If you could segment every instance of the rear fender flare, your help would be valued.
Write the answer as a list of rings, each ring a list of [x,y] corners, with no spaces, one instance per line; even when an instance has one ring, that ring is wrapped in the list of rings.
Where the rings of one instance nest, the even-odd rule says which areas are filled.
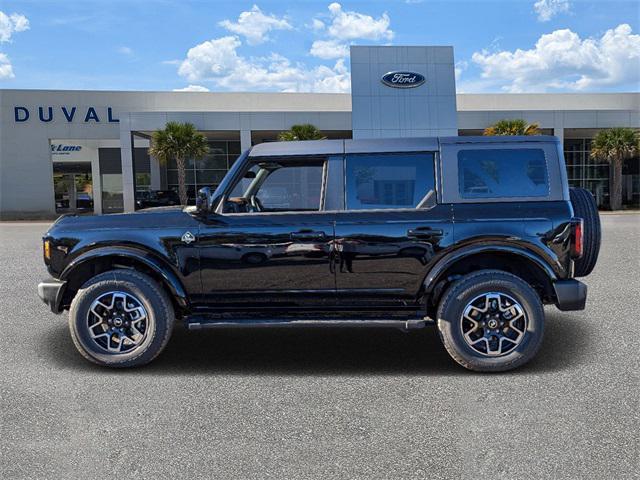
[[[476,245],[458,249],[449,253],[442,258],[431,268],[424,281],[423,288],[425,294],[430,294],[441,279],[443,273],[456,263],[471,256],[483,253],[490,253],[494,252],[501,253],[505,253],[519,256],[528,261],[536,265],[539,269],[545,273],[551,282],[557,281],[557,276],[552,267],[540,256],[528,250],[521,248],[503,245],[484,245],[480,246]]]

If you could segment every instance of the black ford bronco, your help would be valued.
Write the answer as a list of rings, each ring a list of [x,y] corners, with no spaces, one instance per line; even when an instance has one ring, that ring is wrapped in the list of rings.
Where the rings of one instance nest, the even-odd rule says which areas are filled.
[[[177,317],[191,330],[210,328],[323,326],[394,327],[409,331],[435,322],[446,350],[461,366],[478,371],[501,371],[518,367],[535,356],[544,335],[544,304],[554,304],[561,310],[582,310],[586,302],[586,286],[574,278],[589,275],[596,262],[600,246],[600,221],[593,197],[586,190],[569,189],[560,142],[552,136],[526,137],[468,137],[290,142],[259,144],[240,156],[214,193],[207,187],[199,191],[196,207],[159,207],[133,213],[96,216],[62,216],[43,237],[44,261],[52,278],[40,283],[38,293],[56,314],[68,308],[71,336],[80,353],[92,362],[113,367],[141,366],[155,358],[168,342]]]

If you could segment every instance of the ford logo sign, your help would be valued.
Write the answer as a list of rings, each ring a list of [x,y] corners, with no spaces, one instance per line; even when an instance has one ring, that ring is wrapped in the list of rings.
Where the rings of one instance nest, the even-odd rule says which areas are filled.
[[[413,88],[422,85],[425,81],[425,77],[421,74],[413,72],[399,71],[391,71],[382,76],[381,80],[385,85],[396,88]]]

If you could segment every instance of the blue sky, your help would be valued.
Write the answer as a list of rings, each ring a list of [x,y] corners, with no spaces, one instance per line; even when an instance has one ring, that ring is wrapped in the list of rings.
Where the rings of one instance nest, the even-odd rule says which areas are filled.
[[[272,91],[344,92],[349,90],[348,44],[454,45],[458,90],[464,92],[599,92],[640,90],[640,1],[523,0],[497,1],[452,1],[418,0],[329,2],[325,1],[183,1],[161,0],[123,1],[69,1],[0,0],[0,88],[151,90]]]

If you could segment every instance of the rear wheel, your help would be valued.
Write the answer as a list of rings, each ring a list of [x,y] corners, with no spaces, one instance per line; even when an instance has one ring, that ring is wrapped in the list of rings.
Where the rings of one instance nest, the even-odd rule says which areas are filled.
[[[599,215],[594,197],[589,191],[581,188],[570,188],[570,198],[574,211],[575,216],[583,219],[583,226],[584,230],[583,255],[578,259],[574,261],[574,275],[577,277],[583,277],[589,275],[592,271],[596,264],[599,253],[601,241],[601,227]]]
[[[544,326],[544,310],[538,294],[522,279],[506,272],[494,270],[484,270],[467,275],[452,285],[443,296],[438,309],[438,327],[444,346],[453,359],[465,368],[476,371],[493,372],[510,370],[525,364],[535,356],[541,344]]]
[[[171,335],[175,318],[172,304],[164,291],[152,278],[138,272],[125,270],[113,270],[98,275],[87,282],[77,293],[72,303],[69,314],[69,325],[72,338],[77,349],[87,360],[101,365],[113,367],[128,367],[144,365],[154,359],[165,347]]]

